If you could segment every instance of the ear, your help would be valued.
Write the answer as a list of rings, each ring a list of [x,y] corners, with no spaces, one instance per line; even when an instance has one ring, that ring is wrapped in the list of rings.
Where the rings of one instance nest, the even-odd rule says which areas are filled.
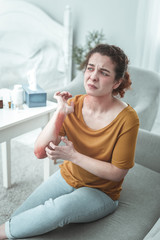
[[[113,85],[113,89],[117,89],[120,85],[122,83],[122,79],[119,79],[119,81],[115,81],[115,84]]]

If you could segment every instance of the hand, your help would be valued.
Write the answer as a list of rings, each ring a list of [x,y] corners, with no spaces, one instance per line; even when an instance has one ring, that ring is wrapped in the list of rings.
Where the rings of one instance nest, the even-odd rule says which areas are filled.
[[[57,146],[52,143],[54,142],[50,142],[48,147],[45,148],[46,154],[48,157],[49,158],[55,162],[56,162],[56,159],[60,159],[72,161],[74,160],[74,155],[76,152],[76,150],[74,148],[73,143],[66,138],[65,137],[61,137],[61,139],[65,144],[65,146]]]
[[[59,108],[64,111],[64,113],[68,114],[74,112],[74,104],[72,101],[70,107],[67,102],[68,99],[72,97],[72,95],[68,92],[64,91],[62,92],[57,92],[54,94],[54,98],[56,99],[58,104],[58,108]]]

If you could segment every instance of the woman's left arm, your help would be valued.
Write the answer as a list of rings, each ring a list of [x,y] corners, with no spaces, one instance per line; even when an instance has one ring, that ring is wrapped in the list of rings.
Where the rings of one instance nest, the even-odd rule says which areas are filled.
[[[57,146],[55,145],[51,142],[47,148],[46,146],[46,153],[49,158],[53,160],[56,159],[61,159],[65,160],[66,159],[70,161],[84,169],[89,172],[101,178],[117,182],[121,181],[124,178],[128,171],[128,169],[121,169],[112,164],[113,163],[106,162],[89,157],[76,151],[74,147],[72,142],[67,140],[64,136],[60,139],[65,143],[65,146]]]

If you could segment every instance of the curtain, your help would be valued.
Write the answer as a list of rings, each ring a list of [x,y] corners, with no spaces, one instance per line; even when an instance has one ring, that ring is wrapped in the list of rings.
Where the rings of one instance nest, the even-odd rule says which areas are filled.
[[[136,43],[136,65],[147,69],[154,70],[158,72],[160,72],[160,0],[139,0],[137,17],[136,28],[136,37],[135,35]]]

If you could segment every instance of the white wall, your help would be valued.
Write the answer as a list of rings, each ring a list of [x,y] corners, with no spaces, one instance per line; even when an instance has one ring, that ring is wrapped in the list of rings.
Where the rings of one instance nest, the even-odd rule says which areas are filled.
[[[41,7],[45,11],[52,17],[62,24],[63,20],[63,11],[66,5],[69,4],[72,10],[72,17],[74,32],[74,44],[83,45],[85,40],[85,37],[88,31],[96,30],[100,30],[102,29],[105,34],[106,38],[106,42],[120,46],[124,50],[128,56],[132,65],[135,65],[136,54],[136,42],[135,38],[136,34],[136,19],[138,4],[139,0],[87,0],[83,1],[79,0],[25,0]]]

